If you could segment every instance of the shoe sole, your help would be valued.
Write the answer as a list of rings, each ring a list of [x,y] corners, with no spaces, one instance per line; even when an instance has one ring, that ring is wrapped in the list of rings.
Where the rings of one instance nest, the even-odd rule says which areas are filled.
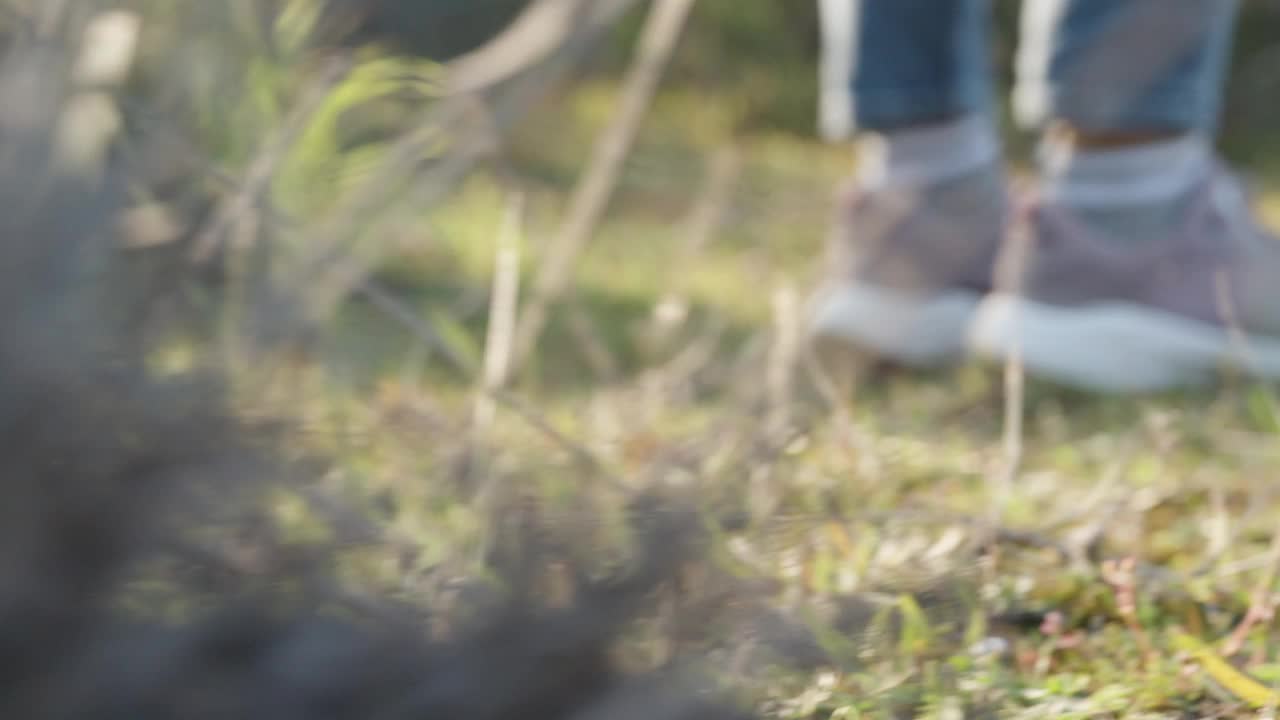
[[[968,291],[949,291],[926,299],[879,288],[864,286],[844,286],[818,298],[809,322],[810,334],[817,349],[825,354],[842,349],[866,354],[917,368],[931,368],[953,364],[963,359],[966,353],[966,333],[981,296]]]
[[[1100,304],[1084,309],[1047,305],[1005,294],[994,294],[982,300],[975,313],[967,342],[971,353],[982,358],[1003,361],[1020,351],[1022,363],[1030,374],[1082,389],[1110,393],[1138,393],[1204,385],[1212,382],[1222,369],[1236,369],[1256,377],[1280,378],[1280,339],[1237,335],[1224,329],[1168,313],[1129,304]]]

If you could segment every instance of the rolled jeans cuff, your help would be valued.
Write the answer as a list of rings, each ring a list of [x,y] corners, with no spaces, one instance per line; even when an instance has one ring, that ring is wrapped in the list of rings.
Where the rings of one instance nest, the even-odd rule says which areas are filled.
[[[850,99],[853,108],[852,123],[857,130],[869,131],[884,130],[927,122],[936,122],[967,114],[988,113],[992,99],[984,82],[943,87],[856,89]]]
[[[1148,93],[1136,102],[1133,97],[1105,97],[1092,92],[1081,92],[1049,82],[1020,82],[1013,90],[1013,112],[1016,123],[1025,130],[1043,127],[1049,120],[1062,120],[1084,130],[1115,132],[1161,130],[1214,133],[1217,123],[1217,104],[1192,88],[1184,87],[1163,89]]]

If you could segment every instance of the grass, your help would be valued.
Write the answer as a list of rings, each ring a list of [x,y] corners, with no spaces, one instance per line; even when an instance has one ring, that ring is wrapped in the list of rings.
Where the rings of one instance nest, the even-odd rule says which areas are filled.
[[[413,593],[415,580],[445,567],[475,567],[485,549],[484,488],[527,496],[585,521],[581,543],[604,543],[624,489],[659,484],[694,498],[716,532],[715,553],[725,576],[690,591],[709,596],[716,581],[761,589],[717,615],[716,625],[738,629],[687,642],[751,681],[747,697],[777,717],[1255,717],[1249,701],[1173,645],[1178,627],[1212,642],[1228,636],[1266,572],[1280,493],[1275,490],[1280,425],[1270,388],[1239,380],[1217,389],[1132,399],[1098,398],[1032,382],[1027,390],[1022,461],[1002,506],[996,555],[976,556],[991,517],[992,481],[1005,465],[1000,372],[972,366],[935,374],[879,374],[841,411],[832,410],[805,369],[785,361],[787,322],[775,322],[776,304],[789,287],[802,294],[816,275],[834,187],[850,165],[846,151],[787,136],[728,137],[729,118],[695,96],[666,96],[654,110],[603,227],[579,267],[570,305],[560,308],[535,358],[487,428],[473,425],[474,383],[447,369],[394,322],[358,302],[345,310],[319,364],[298,369],[254,400],[288,406],[306,429],[308,443],[339,460],[330,482],[351,492],[407,551],[396,561],[376,560],[365,571]],[[379,279],[403,301],[437,321],[447,340],[475,365],[482,354],[494,240],[504,199],[499,185],[480,176],[424,224],[425,241],[387,262]],[[611,94],[588,87],[529,122],[510,156],[529,198],[522,274],[530,281],[541,245],[553,233],[593,133],[607,115]],[[707,247],[687,256],[687,217],[704,184],[708,156],[731,141],[742,157],[723,219]],[[833,662],[786,672],[759,671],[749,646],[774,648],[764,620],[779,617],[782,636],[799,643],[806,625]],[[1274,628],[1264,621],[1232,660],[1264,684],[1280,680]],[[652,332],[661,299],[675,293],[690,313],[664,340]],[[1107,573],[1106,559],[1136,558],[1135,575]],[[1268,216],[1280,222],[1280,194],[1263,197]],[[1058,613],[1059,627],[1041,626],[1045,613]],[[585,321],[570,323],[566,308],[575,307]]]

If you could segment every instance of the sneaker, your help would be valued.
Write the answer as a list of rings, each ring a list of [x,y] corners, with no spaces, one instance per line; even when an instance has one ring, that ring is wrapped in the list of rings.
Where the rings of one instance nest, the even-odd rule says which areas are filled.
[[[965,357],[966,331],[979,300],[991,290],[991,277],[1008,212],[1002,175],[994,169],[985,169],[931,188],[854,189],[846,193],[828,250],[830,275],[812,301],[808,328],[817,347],[864,351],[875,358],[918,367],[945,365]]]
[[[976,355],[1006,360],[1017,352],[1029,373],[1088,390],[1107,392],[1142,392],[1210,382],[1220,369],[1231,368],[1266,378],[1280,378],[1280,243],[1260,226],[1239,183],[1220,167],[1190,195],[1182,230],[1166,241],[1130,246],[1093,237],[1066,209],[1032,201],[1013,222],[1009,242],[999,262],[997,290],[981,303],[973,324],[969,344]]]

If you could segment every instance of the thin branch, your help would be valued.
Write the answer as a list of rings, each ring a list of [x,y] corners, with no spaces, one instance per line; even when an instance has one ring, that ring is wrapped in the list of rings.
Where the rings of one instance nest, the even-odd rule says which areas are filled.
[[[421,342],[440,353],[447,361],[451,368],[462,376],[467,377],[471,375],[470,366],[436,330],[430,323],[404,305],[401,301],[370,278],[357,287],[357,294],[369,301],[371,305],[402,326]]]
[[[497,237],[494,274],[482,372],[482,392],[477,396],[473,424],[473,433],[478,436],[485,435],[492,421],[494,412],[493,397],[488,393],[503,388],[507,383],[519,288],[520,239],[522,234],[523,194],[518,192],[509,200]],[[476,447],[480,445],[477,437],[472,439]]]
[[[741,155],[736,146],[728,144],[712,154],[707,163],[708,168],[706,181],[686,220],[687,230],[666,289],[652,311],[652,333],[655,345],[661,347],[688,320],[689,310],[688,287],[691,271],[699,257],[720,228],[731,200],[741,164]]]
[[[568,328],[574,337],[598,381],[609,383],[618,377],[620,363],[605,341],[601,339],[596,325],[591,316],[581,304],[573,303],[567,309]]]
[[[541,414],[514,396],[502,390],[496,390],[488,393],[496,402],[516,415],[568,453],[584,468],[603,477],[615,487],[626,490],[628,484],[611,471],[603,461],[588,448],[563,433]]]
[[[638,0],[539,0],[526,8],[510,26],[488,43],[452,61],[448,67],[446,90],[451,94],[470,94],[489,89],[549,59],[554,53],[577,37],[593,36],[601,29],[612,26]]]
[[[800,351],[801,332],[798,314],[798,302],[796,290],[787,283],[775,290],[773,300],[775,340],[771,346],[766,374],[770,408],[769,425],[772,432],[783,432],[790,422],[795,372]]]
[[[1244,617],[1224,642],[1222,646],[1222,655],[1229,657],[1239,652],[1253,629],[1262,623],[1268,622],[1274,617],[1277,600],[1274,590],[1274,586],[1280,571],[1280,529],[1273,533],[1264,572],[1253,589],[1250,605]]]
[[[611,199],[623,167],[695,0],[657,0],[646,21],[639,48],[625,83],[618,109],[611,123],[597,141],[588,169],[575,190],[564,222],[551,244],[535,284],[533,297],[522,315],[517,329],[515,358],[517,367],[525,361],[539,340],[549,318],[550,307],[563,295],[579,257],[598,226]]]
[[[993,475],[988,475],[988,488],[991,523],[993,527],[998,527],[1003,523],[1014,484],[1022,462],[1025,391],[1025,377],[1022,349],[1016,341],[1005,360],[1003,378],[1004,401],[1001,467]],[[995,269],[995,278],[998,291],[1016,296],[1020,295],[1028,262],[1032,239],[1028,220],[1020,217],[1004,240],[1005,251]],[[1014,316],[1014,323],[1020,322],[1020,317]]]

